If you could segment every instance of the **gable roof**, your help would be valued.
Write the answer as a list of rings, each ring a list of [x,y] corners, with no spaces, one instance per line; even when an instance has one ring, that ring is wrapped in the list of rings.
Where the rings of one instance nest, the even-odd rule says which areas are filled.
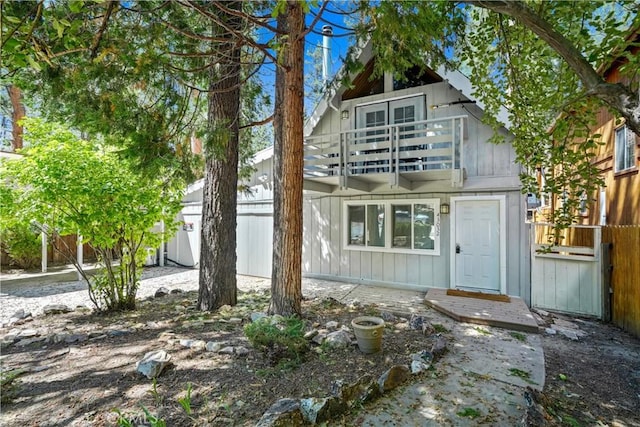
[[[304,133],[306,136],[310,135],[329,108],[338,111],[337,103],[339,103],[343,95],[348,89],[346,86],[339,84],[346,72],[345,67],[342,67],[325,91],[324,95],[305,124]],[[443,66],[441,66],[434,72],[446,82],[462,93],[465,97],[474,102],[478,107],[484,111],[486,105],[473,95],[473,88],[470,81],[464,74],[457,70],[450,70]],[[373,56],[372,43],[369,42],[364,45],[356,48],[356,57],[364,64],[369,64]],[[507,110],[501,106],[497,119],[503,124],[506,129],[510,128],[510,123]],[[359,76],[351,76],[353,80]]]

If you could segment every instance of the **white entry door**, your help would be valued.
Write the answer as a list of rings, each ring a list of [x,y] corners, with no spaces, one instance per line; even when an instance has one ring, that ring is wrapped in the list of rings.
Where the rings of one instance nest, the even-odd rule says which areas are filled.
[[[504,280],[501,263],[503,258],[504,224],[501,224],[501,199],[481,199],[461,198],[457,201],[453,197],[455,218],[452,228],[452,287],[484,292],[505,292]]]

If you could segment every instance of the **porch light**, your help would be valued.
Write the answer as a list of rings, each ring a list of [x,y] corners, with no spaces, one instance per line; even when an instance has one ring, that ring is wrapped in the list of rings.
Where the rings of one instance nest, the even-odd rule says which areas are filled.
[[[440,205],[440,213],[443,214],[449,214],[450,212],[450,206],[448,203],[444,203]]]
[[[344,120],[348,120],[349,118],[349,110],[345,110],[347,109],[341,111],[341,119]]]

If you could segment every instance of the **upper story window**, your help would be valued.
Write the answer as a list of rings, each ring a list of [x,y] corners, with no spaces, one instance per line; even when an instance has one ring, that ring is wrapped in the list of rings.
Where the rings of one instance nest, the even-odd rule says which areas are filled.
[[[373,103],[368,103],[356,106],[356,122],[355,124],[357,129],[407,123],[425,120],[425,109],[426,101],[425,96],[421,94]],[[412,126],[402,126],[400,129],[401,132],[413,130]],[[401,139],[407,136],[403,133]]]
[[[635,134],[625,124],[624,126],[617,128],[615,132],[615,157],[614,155],[615,165],[614,172],[620,172],[635,167]]]
[[[346,244],[347,249],[439,255],[440,245],[439,199],[396,200],[379,201],[345,201],[346,235],[347,239]]]

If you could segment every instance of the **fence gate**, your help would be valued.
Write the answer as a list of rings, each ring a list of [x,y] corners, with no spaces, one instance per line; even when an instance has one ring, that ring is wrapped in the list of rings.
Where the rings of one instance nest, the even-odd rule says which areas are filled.
[[[601,266],[601,230],[599,226],[575,226],[563,231],[561,237],[554,234],[553,226],[549,224],[532,224],[531,231],[531,306],[557,311],[603,318],[603,292]]]

